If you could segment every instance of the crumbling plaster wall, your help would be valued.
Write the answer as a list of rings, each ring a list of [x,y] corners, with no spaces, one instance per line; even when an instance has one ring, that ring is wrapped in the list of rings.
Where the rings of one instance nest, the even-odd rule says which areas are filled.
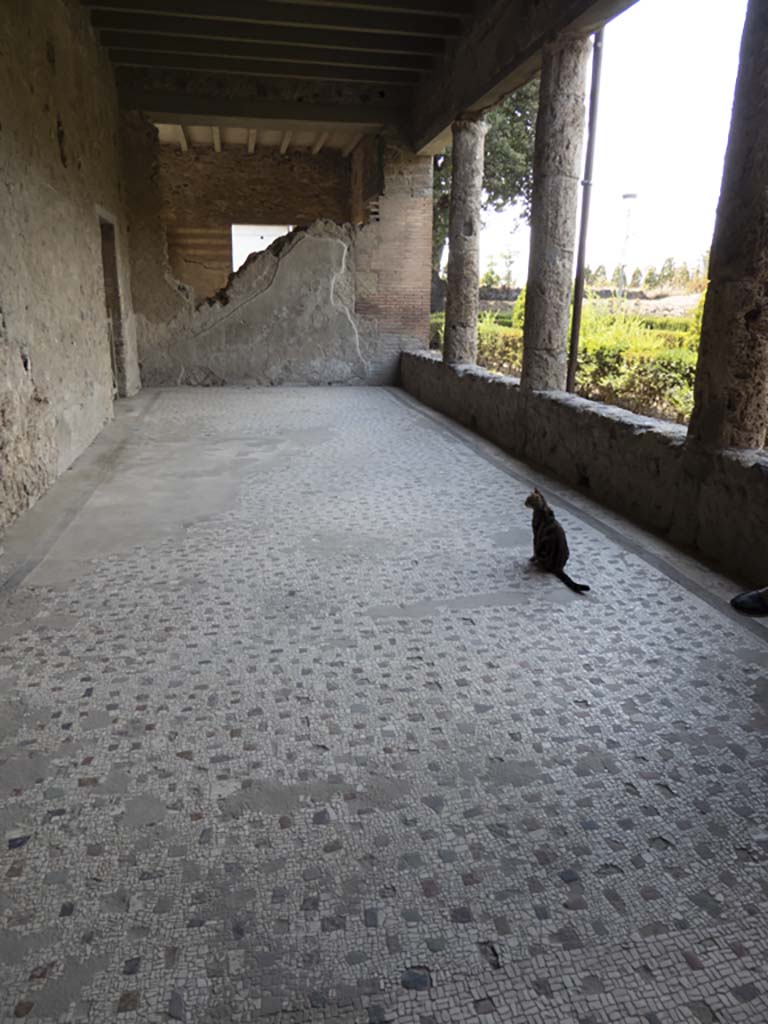
[[[588,493],[592,498],[682,545],[694,549],[742,580],[764,586],[768,575],[768,453],[764,451],[707,451],[686,446],[686,429],[561,392],[532,392],[521,389],[516,379],[494,375],[476,366],[449,367],[434,353],[404,354],[401,365],[401,384],[413,397],[481,434],[506,451],[544,469]]]
[[[121,197],[117,99],[107,56],[97,47],[83,7],[72,0],[8,0],[0,5],[0,223],[3,237],[0,256],[0,528],[35,501],[58,474],[68,467],[112,415],[112,379],[101,257],[99,213],[115,221],[123,324],[122,392],[132,394],[140,387],[133,329]]]
[[[424,348],[428,344],[431,241],[431,158],[416,156],[390,139],[382,150],[381,175],[368,168],[351,178],[355,161],[330,154],[319,170],[310,171],[314,157],[307,153],[271,154],[260,163],[262,178],[257,185],[243,177],[231,194],[220,175],[222,154],[170,154],[158,144],[156,130],[137,114],[125,117],[124,136],[133,291],[143,381],[146,385],[219,382],[234,383],[393,383],[397,377],[400,350]],[[198,304],[191,289],[174,277],[167,239],[179,223],[200,223],[204,216],[202,194],[218,205],[208,224],[256,221],[298,223],[316,209],[333,208],[332,219],[311,220],[308,229],[291,236],[290,244],[268,251],[232,279],[224,294]],[[369,222],[358,226],[347,223],[352,212],[365,213],[358,191],[375,180],[382,191]],[[341,182],[345,191],[336,190],[332,203],[327,182]],[[170,201],[167,180],[175,180],[179,196]],[[168,173],[167,166],[184,169],[192,178]],[[199,177],[200,195],[192,197],[193,179]],[[241,153],[236,166],[258,155]]]
[[[150,345],[142,354],[142,374],[145,385],[250,383],[262,385],[289,384],[365,383],[367,372],[354,315],[353,229],[327,221],[321,221],[277,240],[266,251],[252,255],[243,267],[231,277],[227,288],[192,312],[185,308],[171,327],[163,344]]]

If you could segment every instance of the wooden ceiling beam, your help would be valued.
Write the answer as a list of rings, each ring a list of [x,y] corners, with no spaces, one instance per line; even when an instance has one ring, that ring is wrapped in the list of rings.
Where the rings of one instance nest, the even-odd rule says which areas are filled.
[[[298,46],[362,52],[416,54],[439,57],[444,53],[445,43],[443,39],[368,32],[360,32],[267,25],[259,26],[217,19],[208,20],[162,15],[149,15],[94,9],[91,16],[93,26],[98,32],[113,31],[169,36],[176,40],[184,38],[199,38],[268,44],[283,48]]]
[[[250,0],[82,0],[91,10],[118,11],[135,15],[162,15],[206,20],[229,21],[253,25],[260,24],[412,36],[416,35],[437,38],[456,38],[462,32],[462,19],[456,16],[433,14],[415,14],[376,10],[372,8],[343,8],[304,3],[281,3],[274,0],[259,0],[258,4]]]
[[[319,154],[329,137],[329,131],[324,131],[319,133],[312,147],[311,151],[313,155]]]
[[[345,158],[349,156],[361,140],[363,136],[362,133],[357,133],[345,144],[342,150],[342,157]]]
[[[199,75],[198,89],[181,93],[163,88],[156,82],[154,74],[133,69],[125,79],[122,73],[128,69],[117,69],[118,94],[122,110],[142,110],[156,123],[194,125],[244,126],[259,129],[267,126],[264,122],[295,122],[295,126],[308,130],[315,124],[322,125],[322,130],[331,130],[337,126],[352,126],[361,131],[375,131],[386,125],[401,125],[406,109],[390,101],[378,103],[348,99],[342,102],[328,101],[310,104],[299,100],[240,95],[225,96],[205,91],[209,81],[205,75]]]
[[[110,59],[115,67],[128,67],[199,71],[214,74],[228,74],[252,76],[267,78],[284,78],[394,85],[408,85],[418,83],[419,72],[386,69],[326,66],[308,64],[250,60],[238,58],[223,58],[167,53],[147,53],[119,50],[109,50]]]
[[[226,39],[210,39],[168,36],[105,30],[100,33],[100,44],[111,51],[128,50],[136,52],[159,52],[225,58],[233,57],[312,64],[399,70],[426,71],[434,68],[434,58],[427,55],[360,52],[304,46],[277,46],[266,43],[244,42]]]
[[[406,0],[275,0],[279,2],[289,4],[298,3],[337,8],[345,8],[351,10],[374,10],[392,12],[401,12],[409,14],[442,15],[448,15],[460,17],[467,17],[473,13],[475,5],[472,0]]]

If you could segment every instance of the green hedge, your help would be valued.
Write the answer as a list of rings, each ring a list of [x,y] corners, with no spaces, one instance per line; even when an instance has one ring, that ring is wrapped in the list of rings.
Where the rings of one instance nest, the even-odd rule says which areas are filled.
[[[693,388],[697,358],[698,326],[694,318],[641,318],[602,310],[591,304],[585,304],[576,385],[577,393],[592,399],[616,405],[642,414],[684,422],[689,418],[693,404]],[[522,321],[522,306],[517,317],[482,314],[478,327],[478,364],[496,373],[519,377],[522,367],[522,326],[510,326],[512,320]],[[442,342],[444,314],[432,314],[432,337]]]

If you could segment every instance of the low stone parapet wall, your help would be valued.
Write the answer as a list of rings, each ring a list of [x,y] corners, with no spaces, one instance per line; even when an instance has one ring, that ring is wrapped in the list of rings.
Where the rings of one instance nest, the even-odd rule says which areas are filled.
[[[539,466],[639,524],[662,534],[677,544],[695,550],[736,577],[758,585],[768,585],[768,451],[698,452],[686,446],[686,428],[561,392],[525,392],[515,378],[497,376],[477,366],[449,367],[433,353],[402,353],[400,371],[401,386],[416,399],[473,430],[516,457]]]

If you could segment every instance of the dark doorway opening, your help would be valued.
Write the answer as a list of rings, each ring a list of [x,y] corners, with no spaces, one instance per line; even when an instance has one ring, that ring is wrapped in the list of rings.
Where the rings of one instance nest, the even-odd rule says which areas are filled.
[[[108,338],[111,362],[113,398],[125,394],[124,377],[124,342],[117,262],[116,237],[114,224],[100,217],[101,248],[107,318]]]

